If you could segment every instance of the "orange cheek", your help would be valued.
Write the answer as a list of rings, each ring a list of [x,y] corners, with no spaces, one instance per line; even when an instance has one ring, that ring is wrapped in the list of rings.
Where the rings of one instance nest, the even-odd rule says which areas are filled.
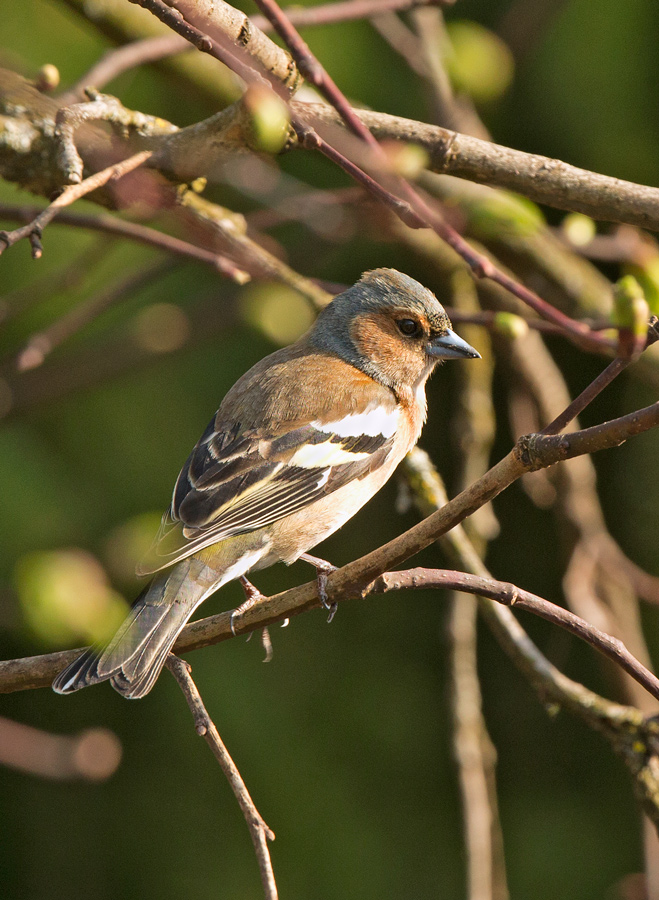
[[[374,361],[378,368],[392,380],[412,384],[417,380],[425,364],[421,354],[410,349],[400,337],[392,333],[393,324],[388,321],[381,323],[376,316],[361,316],[352,326],[351,335],[361,354]]]

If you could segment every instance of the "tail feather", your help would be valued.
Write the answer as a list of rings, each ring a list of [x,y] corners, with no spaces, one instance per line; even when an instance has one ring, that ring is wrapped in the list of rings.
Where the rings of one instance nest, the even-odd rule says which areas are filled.
[[[68,694],[92,684],[108,680],[117,691],[128,698],[140,698],[151,690],[178,635],[198,605],[224,581],[221,576],[195,558],[190,558],[180,563],[171,570],[158,575],[136,600],[129,615],[111,641],[103,648],[90,648],[56,677],[52,687],[57,693]]]

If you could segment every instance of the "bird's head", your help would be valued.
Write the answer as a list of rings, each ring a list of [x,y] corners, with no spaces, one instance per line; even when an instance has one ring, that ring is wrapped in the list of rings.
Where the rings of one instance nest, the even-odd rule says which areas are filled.
[[[357,283],[335,298],[320,315],[312,332],[313,342],[333,352],[388,387],[415,386],[424,382],[438,361],[453,358],[471,359],[480,357],[479,353],[453,331],[447,313],[432,292],[410,277],[393,269],[381,268],[365,273]]]

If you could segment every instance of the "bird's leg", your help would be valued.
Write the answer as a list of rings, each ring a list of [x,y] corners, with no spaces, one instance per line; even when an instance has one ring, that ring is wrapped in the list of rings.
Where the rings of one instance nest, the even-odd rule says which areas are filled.
[[[337,567],[325,560],[303,552],[298,559],[311,564],[315,567],[316,571],[318,593],[322,605],[328,612],[328,624],[332,621],[338,607],[336,602],[330,604],[327,592],[327,581],[328,575],[337,570]]]
[[[245,576],[241,576],[239,580],[246,597],[245,601],[232,612],[230,624],[232,633],[236,636],[234,625],[234,617],[239,616],[257,603],[262,600],[267,599]],[[261,638],[265,654],[264,662],[270,662],[273,654],[272,642],[270,636],[267,626],[262,629]],[[253,633],[249,633],[247,641],[249,641]]]
[[[244,576],[242,576],[238,579],[245,594],[245,601],[234,610],[231,615],[230,625],[233,636],[237,636],[234,625],[234,620],[239,617],[260,601],[267,598]]]

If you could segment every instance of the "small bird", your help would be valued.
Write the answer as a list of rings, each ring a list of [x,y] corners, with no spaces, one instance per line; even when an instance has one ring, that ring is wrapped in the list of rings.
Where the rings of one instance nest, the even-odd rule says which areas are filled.
[[[382,487],[418,439],[426,417],[425,383],[438,361],[451,358],[479,358],[478,352],[452,331],[448,316],[434,295],[412,278],[393,269],[381,268],[369,272],[325,307],[310,330],[293,344],[262,359],[233,385],[182,469],[149,559],[137,571],[155,576],[135,602],[126,620],[104,649],[90,648],[56,677],[52,688],[63,695],[106,679],[126,698],[141,698],[151,690],[180,631],[199,604],[228,581],[240,579],[249,599],[233,616],[261,597],[244,576],[283,560],[287,565],[301,558],[314,563],[320,575],[332,567],[306,553],[342,526]]]

